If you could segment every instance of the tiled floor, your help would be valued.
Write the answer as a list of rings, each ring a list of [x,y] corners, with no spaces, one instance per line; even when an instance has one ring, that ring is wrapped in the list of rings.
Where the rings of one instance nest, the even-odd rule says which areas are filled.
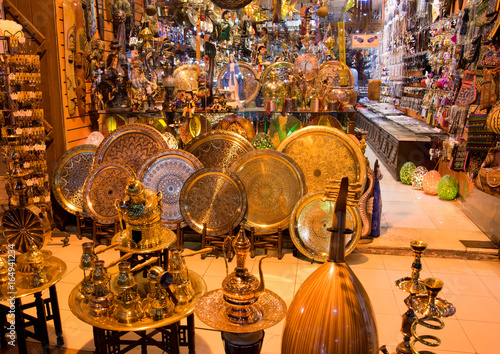
[[[436,353],[471,353],[494,354],[499,352],[500,342],[500,262],[496,260],[478,260],[431,258],[424,255],[421,278],[436,277],[444,281],[445,286],[440,296],[454,304],[457,310],[455,316],[445,319],[445,328],[436,334],[442,341],[442,346],[432,350]],[[394,180],[389,173],[382,168],[384,175],[382,182],[383,204],[383,225],[382,235],[374,241],[373,245],[397,244],[402,247],[408,247],[410,239],[425,239],[429,244],[429,248],[463,248],[458,239],[489,240],[461,211],[459,202],[445,202],[402,185]],[[355,253],[347,256],[347,262],[368,292],[375,312],[380,345],[386,344],[391,354],[402,339],[400,331],[401,316],[406,310],[403,300],[407,295],[395,287],[395,280],[409,275],[413,257],[406,256]],[[78,266],[82,242],[72,235],[69,247],[61,248],[60,239],[55,239],[47,248],[68,264],[68,273],[57,285],[62,316],[65,347],[90,351],[94,349],[92,328],[75,317],[69,309],[67,299],[70,292],[83,275]],[[294,258],[290,249],[282,260],[271,258],[264,260],[263,267],[267,288],[277,293],[289,306],[294,295],[304,281],[320,264],[311,262],[304,257]],[[207,257],[204,261],[198,256],[186,258],[188,268],[204,277],[208,290],[220,288],[225,274],[224,258]],[[196,351],[203,354],[224,353],[220,333],[209,328],[197,319],[196,324]],[[262,354],[280,353],[280,343],[284,320],[276,326],[266,330]],[[101,258],[108,262],[118,257],[116,250],[103,253]],[[247,267],[257,275],[256,258],[249,260]],[[368,152],[369,159],[374,162],[373,153]],[[55,333],[49,338],[55,345]],[[234,261],[230,266],[230,271],[235,267]],[[152,349],[150,353],[161,353]],[[424,334],[432,331],[421,330]],[[181,352],[187,353],[184,347]]]

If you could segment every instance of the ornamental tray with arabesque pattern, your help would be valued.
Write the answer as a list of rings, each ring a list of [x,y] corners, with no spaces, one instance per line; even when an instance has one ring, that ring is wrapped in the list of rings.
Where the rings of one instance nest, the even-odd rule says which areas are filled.
[[[110,163],[98,167],[86,180],[84,189],[85,205],[85,209],[95,221],[105,224],[109,224],[119,220],[119,214],[115,207],[115,200],[123,200],[126,195],[125,190],[129,178],[135,178],[135,173],[129,167],[115,163]]]
[[[66,211],[74,215],[83,212],[83,192],[85,181],[91,172],[94,158],[97,148],[95,145],[87,144],[74,147],[65,152],[59,159],[54,170],[52,185],[52,190],[57,201]]]
[[[289,156],[300,166],[306,177],[307,185],[309,192],[324,190],[331,179],[338,180],[347,175],[351,184],[359,183],[363,191],[366,181],[366,161],[359,147],[348,135],[334,128],[323,126],[310,126],[301,129],[290,135],[282,141],[277,150],[285,153]]]
[[[304,196],[296,205],[292,212],[290,219],[290,236],[294,244],[301,253],[308,257],[317,261],[327,261],[329,257],[330,238],[332,233],[326,230],[332,226],[334,216],[335,202],[322,200],[324,192],[318,191]],[[354,233],[346,235],[345,244],[345,254],[348,255],[354,250],[361,236],[362,222],[358,208],[348,205],[346,212],[346,229],[354,230]]]
[[[155,192],[161,191],[163,196],[162,204],[162,224],[171,229],[176,229],[179,221],[182,227],[186,226],[186,222],[183,219],[179,205],[180,193],[185,182],[195,172],[203,168],[203,166],[199,160],[191,154],[185,151],[179,150],[169,150],[153,157],[144,163],[138,173],[138,177],[147,188]]]
[[[136,174],[145,161],[154,156],[168,149],[168,145],[162,134],[152,127],[145,124],[129,124],[121,127],[116,130],[101,142],[95,156],[93,168],[94,170],[99,166],[110,163],[117,163],[129,166]]]
[[[343,69],[347,70],[348,76],[348,81],[346,87],[354,87],[354,78],[352,73],[350,69],[344,64],[338,61],[328,61],[321,64],[315,81],[315,85],[318,90],[322,95],[327,87],[333,88],[336,87],[341,87],[339,71]]]
[[[237,160],[241,156],[247,152],[255,150],[254,146],[246,139],[237,133],[229,131],[216,130],[201,135],[193,139],[185,146],[185,150],[191,153],[202,163],[205,168],[214,168],[223,171],[228,171],[233,162]]]
[[[305,177],[299,166],[287,155],[279,151],[264,149],[249,152],[238,159],[231,167],[231,172],[238,176],[244,186],[247,197],[248,210],[244,220],[244,227],[249,230],[252,226],[256,233],[267,234],[278,232],[278,228],[287,229],[291,213],[296,204],[307,192]]]
[[[242,221],[247,209],[247,202],[246,195],[243,184],[236,175],[221,172],[220,170],[204,168],[191,175],[185,183],[181,191],[180,204],[181,212],[184,219],[191,228],[198,233],[202,233],[205,223],[207,236],[218,236],[226,234],[237,226]]]

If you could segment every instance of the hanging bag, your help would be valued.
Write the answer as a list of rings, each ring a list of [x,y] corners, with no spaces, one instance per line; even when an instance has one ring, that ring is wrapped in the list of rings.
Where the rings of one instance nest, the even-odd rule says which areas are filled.
[[[477,177],[475,181],[475,184],[477,188],[487,193],[500,198],[500,150],[493,148],[489,150],[488,154],[483,163],[480,169]]]
[[[495,104],[495,105],[488,114],[486,121],[486,129],[491,132],[493,132],[497,134],[500,134],[500,101]]]
[[[464,72],[462,84],[460,90],[456,99],[456,106],[466,106],[471,104],[475,101],[476,97],[476,92],[475,85],[476,77],[472,71],[467,70]]]
[[[483,76],[483,82],[481,86],[480,107],[481,109],[485,109],[493,107],[497,99],[496,95],[495,84],[493,77],[493,71],[486,69]]]

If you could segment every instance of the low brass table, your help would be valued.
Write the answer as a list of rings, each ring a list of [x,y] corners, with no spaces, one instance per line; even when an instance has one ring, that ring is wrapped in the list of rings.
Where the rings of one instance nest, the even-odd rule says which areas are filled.
[[[86,300],[80,291],[79,284],[73,289],[69,297],[69,306],[74,315],[84,322],[93,326],[95,354],[110,353],[125,353],[136,347],[142,347],[142,352],[147,353],[147,346],[155,346],[163,350],[167,353],[179,353],[179,346],[188,346],[190,354],[195,354],[195,339],[194,312],[196,300],[207,291],[207,286],[203,278],[194,272],[189,271],[189,277],[196,294],[188,304],[176,307],[173,315],[162,320],[156,321],[146,317],[136,322],[130,324],[122,323],[110,316],[100,317],[94,317],[85,310]],[[132,340],[121,338],[129,332],[133,332],[140,338]],[[158,333],[162,334],[162,341],[152,338]],[[180,321],[187,318],[187,325],[181,325]]]
[[[53,320],[57,339],[57,345],[61,347],[64,343],[62,332],[62,326],[57,295],[56,288],[56,283],[61,280],[67,269],[66,264],[59,258],[52,256],[46,260],[47,267],[43,269],[47,276],[48,282],[42,286],[34,287],[30,285],[29,277],[20,272],[16,272],[16,278],[15,283],[16,291],[11,294],[8,289],[8,283],[5,283],[0,286],[0,301],[6,301],[14,299],[15,330],[16,334],[15,344],[20,354],[27,354],[26,338],[33,338],[41,342],[44,354],[50,354],[49,343],[49,338],[47,326],[47,321]],[[0,316],[1,322],[6,322],[7,326],[0,331],[1,338],[0,343],[3,348],[7,345],[5,335],[10,325],[7,319],[9,312],[9,306],[0,305]],[[35,301],[30,303],[22,304],[21,299],[30,295],[34,295]],[[25,311],[31,308],[36,308],[36,316],[28,315]],[[42,296],[42,291],[49,288],[49,297],[44,299]],[[33,331],[28,331],[27,328],[33,326]]]

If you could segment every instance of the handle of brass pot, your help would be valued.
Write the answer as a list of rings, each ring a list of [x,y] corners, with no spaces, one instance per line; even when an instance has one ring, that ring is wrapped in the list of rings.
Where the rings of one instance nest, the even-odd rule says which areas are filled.
[[[115,265],[132,257],[133,253],[128,253],[122,256],[118,259],[114,261],[113,261],[105,268],[109,268]]]
[[[106,251],[117,247],[121,243],[117,242],[115,243],[114,243],[102,249],[99,249],[101,250],[95,252],[96,256],[97,255]]]
[[[206,247],[208,248],[199,249],[201,250],[190,252],[192,253],[182,254],[182,257],[188,257],[193,256],[199,254],[204,254],[212,252],[213,248],[211,247]]]
[[[148,260],[142,263],[138,264],[131,269],[132,274],[133,273],[138,271],[145,267],[156,263],[158,259],[158,257],[153,257]]]

